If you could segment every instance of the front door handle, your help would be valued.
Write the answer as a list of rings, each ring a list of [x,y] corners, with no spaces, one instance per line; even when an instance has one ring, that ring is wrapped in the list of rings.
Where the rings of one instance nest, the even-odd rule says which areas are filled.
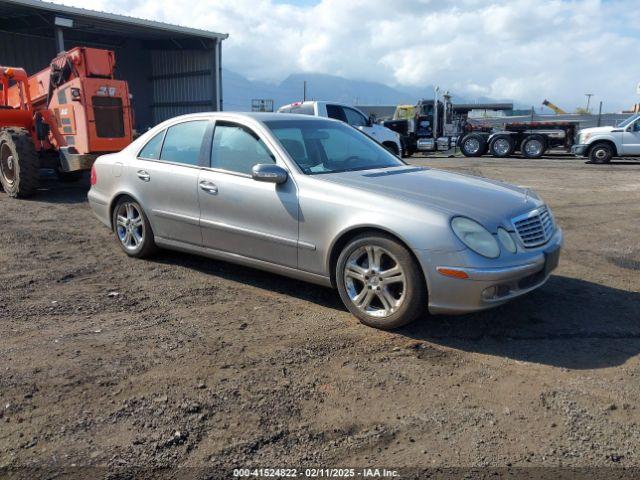
[[[150,176],[147,172],[143,170],[139,170],[137,173],[138,178],[143,181],[147,182],[150,181]]]
[[[199,184],[200,188],[204,191],[211,194],[217,194],[218,192],[218,188],[214,183],[207,181],[201,181]]]

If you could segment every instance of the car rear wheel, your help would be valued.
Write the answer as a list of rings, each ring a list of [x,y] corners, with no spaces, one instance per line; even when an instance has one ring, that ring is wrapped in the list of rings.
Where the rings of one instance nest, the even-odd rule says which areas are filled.
[[[613,149],[609,144],[605,143],[598,143],[592,147],[590,151],[589,158],[592,163],[600,164],[609,163],[613,155]]]
[[[336,281],[340,295],[346,307],[363,323],[371,327],[388,330],[400,327],[413,321],[421,314],[426,312],[427,295],[425,283],[416,261],[409,251],[393,238],[380,234],[364,234],[356,237],[346,246],[339,256],[336,267]]]
[[[112,221],[116,238],[120,246],[127,255],[138,258],[144,258],[152,255],[157,249],[155,244],[154,235],[147,217],[139,203],[128,197],[124,197],[119,200],[114,209]]]

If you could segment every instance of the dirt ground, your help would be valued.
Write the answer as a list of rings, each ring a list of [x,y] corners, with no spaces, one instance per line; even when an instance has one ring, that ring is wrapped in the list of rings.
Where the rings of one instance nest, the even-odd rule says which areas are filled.
[[[566,244],[559,268],[543,288],[496,310],[458,317],[428,317],[396,332],[382,332],[363,326],[342,307],[337,292],[246,268],[180,253],[164,252],[151,261],[130,260],[119,249],[110,232],[95,219],[86,202],[87,182],[64,186],[49,178],[33,201],[13,201],[0,193],[0,468],[38,466],[53,469],[90,466],[109,467],[198,467],[184,472],[222,472],[209,478],[231,478],[233,467],[409,467],[639,467],[640,458],[640,162],[596,166],[571,158],[528,160],[413,158],[410,162],[500,179],[534,188],[550,204],[565,233]]]

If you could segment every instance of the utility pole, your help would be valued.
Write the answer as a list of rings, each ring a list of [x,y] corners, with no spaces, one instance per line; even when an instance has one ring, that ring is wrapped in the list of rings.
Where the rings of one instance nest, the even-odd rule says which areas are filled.
[[[588,93],[584,95],[587,97],[586,112],[589,113],[590,113],[590,109],[589,111],[590,105],[590,100],[593,95],[594,97],[594,94],[590,93]]]
[[[304,81],[303,82],[303,101],[306,101],[307,89],[307,84],[306,80]]]
[[[438,134],[438,100],[440,88],[437,85],[434,89],[434,105],[433,124],[432,126],[433,130],[434,146],[434,150],[437,150],[437,145],[436,145]]]
[[[602,109],[603,103],[601,100],[599,103],[599,111],[598,115],[597,126],[600,127],[601,125]]]

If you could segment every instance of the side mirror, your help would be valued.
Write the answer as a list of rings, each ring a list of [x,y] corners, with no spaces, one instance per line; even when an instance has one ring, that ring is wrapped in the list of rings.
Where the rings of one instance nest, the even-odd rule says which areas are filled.
[[[274,164],[255,164],[252,169],[252,178],[256,181],[279,184],[285,183],[288,178],[288,172],[283,168]]]
[[[368,118],[368,125],[369,127],[373,126],[374,123],[375,125],[377,118],[376,120],[376,116],[374,114],[370,114]]]

